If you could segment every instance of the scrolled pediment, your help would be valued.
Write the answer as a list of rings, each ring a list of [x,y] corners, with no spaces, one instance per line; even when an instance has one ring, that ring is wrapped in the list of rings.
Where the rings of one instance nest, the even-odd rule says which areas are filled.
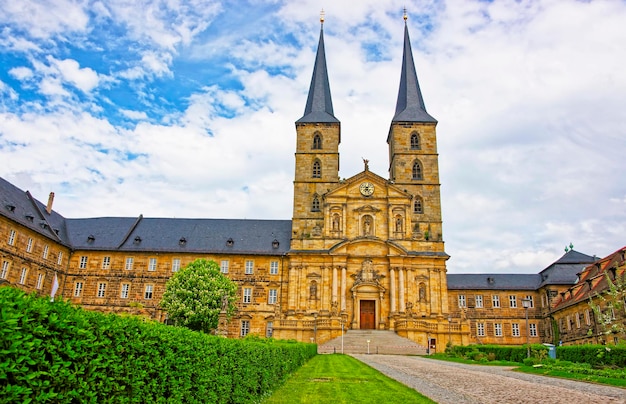
[[[353,210],[356,212],[363,213],[367,212],[368,213],[377,213],[381,211],[381,209],[379,209],[370,205],[363,205]]]

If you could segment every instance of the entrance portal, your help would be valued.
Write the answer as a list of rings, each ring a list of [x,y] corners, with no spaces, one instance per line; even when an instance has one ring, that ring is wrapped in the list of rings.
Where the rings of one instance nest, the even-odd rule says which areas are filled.
[[[376,317],[375,311],[376,307],[376,303],[375,300],[360,300],[360,329],[376,329],[375,319]]]

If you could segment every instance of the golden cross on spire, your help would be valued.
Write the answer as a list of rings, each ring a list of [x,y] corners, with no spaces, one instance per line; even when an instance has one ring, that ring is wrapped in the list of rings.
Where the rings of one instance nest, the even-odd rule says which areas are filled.
[[[323,9],[322,9],[320,13],[320,20],[321,24],[323,24],[325,19],[325,13]]]
[[[408,18],[407,11],[406,7],[404,7],[403,12],[403,18],[405,22],[406,22]]]

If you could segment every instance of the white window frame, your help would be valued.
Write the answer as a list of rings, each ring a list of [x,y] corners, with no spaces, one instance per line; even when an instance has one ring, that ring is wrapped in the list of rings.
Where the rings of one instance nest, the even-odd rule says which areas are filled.
[[[458,295],[458,304],[459,308],[465,308],[466,306],[466,296],[464,295]]]
[[[39,272],[36,285],[36,289],[40,290],[41,288],[42,290],[43,283],[45,278],[45,274]]]
[[[476,295],[475,298],[475,308],[483,308],[483,296],[481,295]]]
[[[521,336],[519,323],[512,323],[511,326],[511,332],[513,337],[519,337]]]
[[[63,252],[61,251],[59,251],[57,258],[57,265],[61,265],[62,263]]]
[[[177,272],[180,270],[181,264],[181,259],[179,258],[173,258],[172,261],[172,272]]]
[[[8,261],[3,261],[2,265],[2,269],[0,273],[0,278],[3,279],[7,279],[8,273],[10,266],[10,262]]]
[[[266,326],[266,338],[272,338],[273,336],[273,321],[267,321]]]
[[[149,258],[148,271],[156,271],[157,267],[157,258],[151,257],[153,258]]]
[[[23,267],[20,274],[19,284],[23,285],[26,283],[28,270],[27,268]]]
[[[585,321],[586,325],[591,325],[590,309],[586,309],[585,312]]]
[[[529,303],[529,308],[534,308],[534,299],[532,295],[527,295],[526,298]]]
[[[246,260],[245,263],[245,274],[250,275],[254,273],[254,261],[252,260]]]
[[[84,283],[80,281],[75,283],[73,295],[75,297],[79,297],[81,296],[84,284]]]
[[[240,335],[241,337],[245,337],[250,331],[250,321],[248,320],[241,320]]]
[[[48,258],[49,250],[49,246],[47,245],[45,245],[43,250],[43,254],[42,255],[43,259],[47,259]]]
[[[134,265],[134,257],[126,257],[125,264],[125,270],[132,270]]]
[[[485,335],[485,323],[479,322],[477,324],[477,336],[480,337],[484,337]]]
[[[276,289],[269,289],[268,296],[268,304],[276,304],[277,302],[278,290]]]
[[[270,261],[270,275],[276,275],[278,274],[279,266],[279,262],[277,261]]]
[[[580,328],[581,326],[580,315],[577,311],[575,314],[575,316],[576,328]]]
[[[97,293],[97,297],[100,298],[104,298],[106,295],[106,289],[107,285],[106,282],[102,282],[98,283]]]
[[[566,316],[567,329],[570,330],[572,329],[571,319],[569,315]]]
[[[251,288],[245,287],[247,288],[243,288],[243,303],[245,303],[247,304],[252,302],[252,288]]]
[[[16,235],[16,231],[12,229],[11,228],[9,235],[8,242],[7,240],[8,245],[13,246],[15,242]]]
[[[492,295],[492,308],[501,308],[500,301],[499,295]]]
[[[102,260],[102,269],[110,269],[111,265],[111,257],[109,256],[104,256]]]
[[[154,285],[150,284],[146,284],[148,285],[145,285],[144,295],[144,299],[149,300],[150,300],[153,298],[154,290]]]
[[[529,335],[532,337],[536,337],[537,335],[537,325],[534,323],[530,323],[529,326]]]
[[[120,298],[124,299],[128,298],[130,289],[130,284],[128,283],[122,283],[121,285],[120,294]]]
[[[518,307],[517,302],[517,296],[515,295],[510,295],[509,298],[509,304],[510,308],[516,308]]]
[[[221,260],[220,265],[220,269],[221,273],[226,274],[229,272],[229,260]]]
[[[88,258],[87,256],[82,256],[80,257],[79,268],[81,269],[85,269],[87,268]]]
[[[26,248],[26,252],[30,253],[32,252],[33,244],[33,240],[32,238],[28,238],[27,246]]]
[[[502,324],[500,323],[495,323],[494,326],[494,335],[497,337],[502,337],[503,335]]]

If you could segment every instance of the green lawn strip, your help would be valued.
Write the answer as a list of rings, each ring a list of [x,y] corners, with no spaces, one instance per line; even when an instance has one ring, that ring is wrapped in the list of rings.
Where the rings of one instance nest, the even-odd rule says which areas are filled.
[[[451,362],[467,364],[474,364],[490,366],[519,366],[522,365],[518,362],[499,360],[490,361],[486,360],[482,361],[474,361],[474,360],[448,356],[447,354],[442,353],[440,354],[435,354],[428,356],[423,356],[424,358]]]
[[[379,403],[383,402],[387,404],[400,403],[435,403],[418,392],[386,376],[374,369],[347,355],[333,354],[331,355],[318,355],[310,360],[291,376],[287,379],[285,383],[262,403],[268,404],[283,403]]]

